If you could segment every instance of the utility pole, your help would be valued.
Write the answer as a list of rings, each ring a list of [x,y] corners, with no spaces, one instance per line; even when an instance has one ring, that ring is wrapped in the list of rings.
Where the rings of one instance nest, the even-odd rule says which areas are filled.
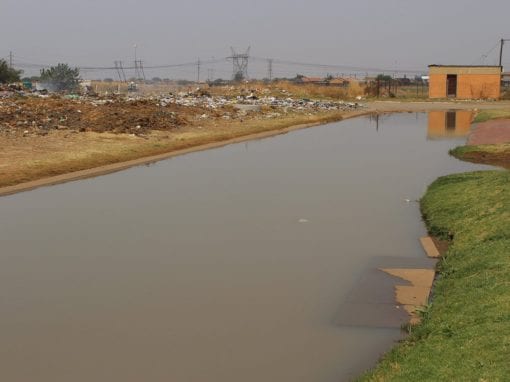
[[[201,82],[200,81],[200,75],[201,63],[200,58],[198,58],[197,63],[197,83]]]
[[[501,39],[500,42],[500,47],[499,64],[500,68],[502,65],[503,49],[504,43],[508,41],[510,41],[510,39]]]
[[[214,80],[214,69],[210,68],[212,69],[208,69],[208,79],[210,82]]]
[[[114,64],[115,64],[115,68],[117,72],[119,79],[120,82],[126,82],[126,78],[124,70],[122,61],[115,61]]]
[[[11,50],[9,53],[9,66],[12,70],[13,64],[13,54]]]
[[[122,78],[120,70],[120,66],[118,61],[114,61],[115,69],[118,75],[120,83],[121,81],[122,83]]]
[[[143,69],[143,64],[142,60],[138,60],[138,67],[139,71],[142,76],[144,81],[148,80],[145,77],[145,73]]]
[[[140,78],[140,74],[138,66],[137,51],[137,44],[134,44],[134,53],[135,75],[135,80],[137,80]]]
[[[270,82],[272,81],[273,73],[273,59],[268,59],[268,78]]]
[[[122,61],[117,62],[119,63],[119,68],[120,72],[122,75],[123,81],[126,82],[127,82],[126,77],[124,70]],[[121,81],[122,83],[122,80]]]

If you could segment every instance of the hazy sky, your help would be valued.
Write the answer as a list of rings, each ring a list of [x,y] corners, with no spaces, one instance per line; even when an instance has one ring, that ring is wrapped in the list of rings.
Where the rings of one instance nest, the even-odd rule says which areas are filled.
[[[114,60],[123,60],[125,65],[132,64],[134,53],[133,44],[137,44],[138,55],[146,66],[190,62],[198,59],[207,60],[228,57],[231,45],[241,50],[251,46],[251,54],[256,57],[305,62],[398,70],[426,70],[426,66],[433,63],[454,64],[482,63],[481,56],[494,47],[502,37],[510,38],[510,0],[434,0],[424,1],[402,0],[318,0],[312,1],[292,0],[217,0],[213,1],[197,0],[180,1],[154,0],[0,0],[0,57],[7,58],[11,50],[14,55],[14,62],[20,64],[51,64],[65,62],[80,66],[112,66]],[[321,74],[325,69],[274,64],[275,76],[302,72],[308,74]],[[224,64],[202,65],[202,76],[230,77],[230,65]],[[185,67],[156,73],[165,77],[192,76],[197,68]],[[250,65],[250,75],[263,76],[267,69],[267,63],[252,61]],[[495,64],[499,49],[495,48],[485,60],[484,64]],[[510,41],[503,60],[510,66]]]

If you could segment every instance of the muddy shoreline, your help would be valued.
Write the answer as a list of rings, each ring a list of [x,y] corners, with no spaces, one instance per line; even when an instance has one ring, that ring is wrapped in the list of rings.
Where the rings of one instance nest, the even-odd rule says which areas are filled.
[[[213,142],[182,149],[171,151],[161,154],[143,157],[137,159],[115,163],[40,179],[0,188],[0,196],[4,196],[35,189],[40,187],[53,185],[107,174],[127,169],[131,167],[152,163],[177,156],[224,146],[251,140],[261,139],[287,133],[298,130],[327,124],[322,121],[311,123],[300,124],[280,129],[248,134],[226,140]],[[449,109],[453,110],[501,108],[510,107],[510,102],[397,102],[376,101],[367,104],[366,108],[357,111],[347,112],[334,121],[339,121],[367,115],[409,112],[424,112]]]

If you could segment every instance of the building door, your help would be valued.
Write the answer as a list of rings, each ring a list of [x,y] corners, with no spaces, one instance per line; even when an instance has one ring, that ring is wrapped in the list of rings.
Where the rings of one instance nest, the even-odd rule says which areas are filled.
[[[447,75],[447,97],[456,97],[457,95],[457,75]]]
[[[445,114],[445,122],[446,130],[449,131],[454,131],[456,128],[456,111],[447,111]]]

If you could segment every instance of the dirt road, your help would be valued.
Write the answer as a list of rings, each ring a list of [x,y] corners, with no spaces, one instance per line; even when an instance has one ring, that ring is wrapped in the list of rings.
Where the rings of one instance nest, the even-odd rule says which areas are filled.
[[[495,144],[498,144],[510,142],[510,119],[498,119],[476,124],[474,129],[470,135],[467,144],[470,145]]]

